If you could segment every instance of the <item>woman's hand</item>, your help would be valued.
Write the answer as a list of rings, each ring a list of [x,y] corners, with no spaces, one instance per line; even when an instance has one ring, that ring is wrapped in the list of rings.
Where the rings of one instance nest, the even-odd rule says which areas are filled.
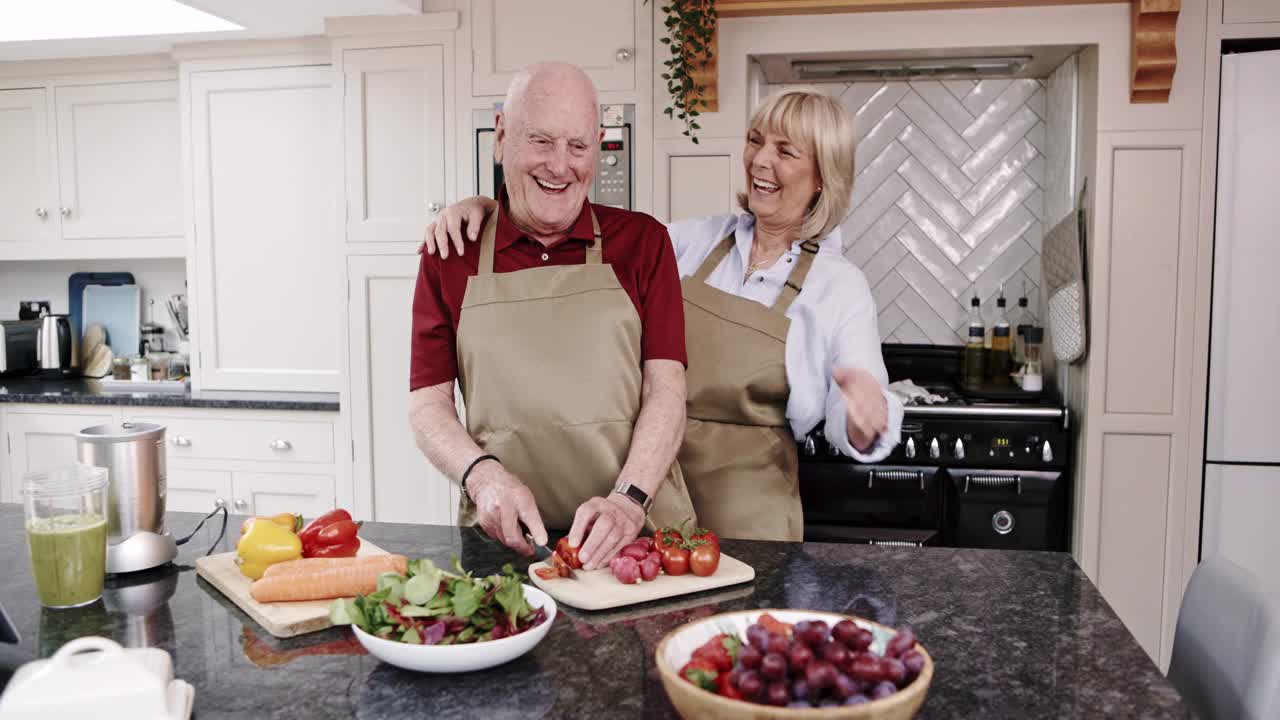
[[[617,493],[611,493],[605,497],[593,497],[582,504],[577,510],[568,538],[569,544],[579,547],[579,556],[586,571],[606,566],[626,544],[634,540],[644,526],[645,514],[638,504]]]
[[[465,225],[467,239],[473,242],[478,239],[485,218],[497,205],[496,201],[482,196],[475,196],[460,201],[441,210],[434,221],[428,225],[420,253],[434,254],[438,251],[442,260],[449,257],[450,241],[459,256],[464,254],[463,225]]]
[[[888,407],[881,386],[875,377],[865,369],[847,368],[835,368],[833,378],[839,387],[844,398],[847,410],[846,427],[847,436],[853,447],[860,451],[867,451],[871,449],[879,435],[888,430]]]

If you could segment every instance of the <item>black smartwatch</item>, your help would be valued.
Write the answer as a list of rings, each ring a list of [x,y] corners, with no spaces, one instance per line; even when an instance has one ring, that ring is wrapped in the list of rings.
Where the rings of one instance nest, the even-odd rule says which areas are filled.
[[[635,485],[625,482],[620,481],[613,487],[613,492],[624,496],[638,504],[647,516],[653,504],[653,498],[647,493]]]

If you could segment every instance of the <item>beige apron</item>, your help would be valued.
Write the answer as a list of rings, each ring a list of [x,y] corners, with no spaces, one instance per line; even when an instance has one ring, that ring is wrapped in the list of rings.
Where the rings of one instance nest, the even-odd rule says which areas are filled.
[[[781,293],[772,307],[718,290],[705,281],[734,246],[734,236],[730,233],[706,259],[694,275],[682,280],[688,359],[688,425],[678,461],[685,474],[699,522],[724,537],[798,541],[803,539],[803,514],[799,495],[797,446],[785,415],[790,390],[785,368],[787,331],[791,322],[784,313],[799,294],[817,251],[817,245],[807,241]]]
[[[486,224],[480,243],[478,275],[468,278],[457,333],[459,376],[469,433],[485,452],[496,455],[506,468],[530,488],[547,528],[568,529],[580,504],[593,496],[609,495],[627,457],[634,423],[639,413],[642,381],[641,322],[633,303],[610,265],[602,263],[602,237],[594,211],[590,212],[596,241],[588,248],[584,265],[535,267],[508,273],[493,273],[497,212]],[[695,514],[678,465],[674,463],[651,508],[650,521],[658,525],[675,524]],[[463,526],[476,524],[474,506],[463,492],[459,517]]]

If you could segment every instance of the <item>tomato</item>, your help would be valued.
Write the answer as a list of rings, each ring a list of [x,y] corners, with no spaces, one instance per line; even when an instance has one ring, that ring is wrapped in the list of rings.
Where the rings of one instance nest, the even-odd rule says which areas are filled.
[[[742,645],[737,639],[724,633],[713,637],[692,653],[692,659],[704,658],[710,661],[718,671],[726,673],[734,667],[736,649]]]
[[[732,681],[732,674],[727,672],[722,672],[716,677],[717,690],[718,694],[729,699],[740,700],[744,700],[744,696]]]
[[[757,623],[764,627],[768,632],[780,634],[786,637],[791,637],[793,630],[793,625],[789,623],[785,623],[778,620],[768,613],[764,613],[757,619]]]
[[[534,568],[534,572],[541,578],[548,581],[559,578],[559,574],[555,568],[545,567]]]
[[[673,546],[669,545],[662,547],[658,550],[663,571],[668,575],[675,576],[684,575],[689,571],[690,559],[690,551],[682,548],[677,545]]]
[[[356,538],[360,526],[350,520],[339,520],[320,529],[316,536],[315,543],[319,545],[335,545],[347,543]]]
[[[712,545],[719,551],[720,549],[720,544],[718,536],[712,531],[705,528],[694,528],[688,536],[687,540],[692,543],[705,542]]]
[[[579,557],[579,548],[569,544],[568,537],[563,537],[556,543],[555,553],[565,560],[571,569],[581,569],[583,565]]]
[[[708,576],[714,573],[718,567],[720,556],[719,548],[709,542],[695,546],[690,552],[690,568],[695,575],[702,577]]]
[[[360,545],[360,539],[354,538],[350,541],[338,544],[326,545],[317,545],[311,548],[308,557],[325,558],[333,558],[354,557],[358,552]]]
[[[713,664],[704,658],[695,657],[683,666],[679,673],[681,677],[696,685],[712,692],[716,692],[717,688],[716,679],[719,673]]]
[[[340,521],[351,521],[352,517],[347,510],[339,508],[328,512],[314,519],[303,528],[298,534],[304,545],[313,543],[320,530],[333,523]]]
[[[665,547],[674,546],[678,546],[684,542],[684,537],[677,528],[666,527],[657,531],[654,536],[654,547],[660,550]]]

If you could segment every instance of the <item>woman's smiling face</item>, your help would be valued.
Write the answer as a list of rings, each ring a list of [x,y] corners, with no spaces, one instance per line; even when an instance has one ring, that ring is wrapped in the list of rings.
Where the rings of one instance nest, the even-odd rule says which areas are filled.
[[[816,160],[811,153],[795,144],[787,136],[760,128],[753,128],[748,132],[743,157],[747,177],[749,210],[758,220],[772,227],[799,227],[812,204],[820,185]]]

